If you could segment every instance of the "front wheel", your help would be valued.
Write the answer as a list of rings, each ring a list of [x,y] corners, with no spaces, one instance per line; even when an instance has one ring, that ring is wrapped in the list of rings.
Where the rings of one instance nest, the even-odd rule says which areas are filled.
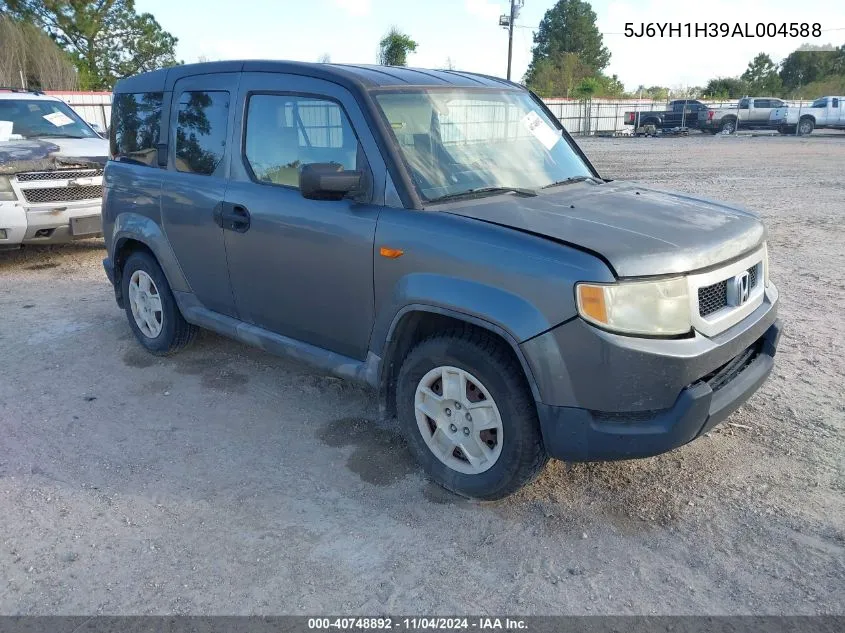
[[[125,309],[131,328],[137,339],[149,352],[158,355],[168,355],[186,346],[196,338],[197,328],[186,322],[179,309],[166,278],[155,258],[149,252],[139,251],[129,256],[122,269],[122,294],[125,300]]]
[[[802,136],[808,135],[812,133],[814,129],[814,121],[810,118],[804,118],[799,122],[798,127],[798,134]]]
[[[398,418],[411,450],[429,477],[444,487],[463,496],[486,500],[501,499],[534,480],[548,460],[541,436],[535,405],[521,368],[506,347],[491,336],[473,331],[456,331],[429,338],[418,344],[404,360],[399,373],[396,392]]]

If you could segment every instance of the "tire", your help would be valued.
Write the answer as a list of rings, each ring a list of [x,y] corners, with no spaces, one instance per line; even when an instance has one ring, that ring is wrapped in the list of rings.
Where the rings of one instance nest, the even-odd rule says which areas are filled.
[[[540,430],[534,401],[520,366],[501,342],[489,335],[473,330],[459,329],[428,338],[416,345],[405,358],[399,372],[396,390],[398,420],[411,451],[431,479],[456,494],[482,500],[496,500],[507,496],[534,480],[548,461]],[[498,430],[477,430],[480,426],[491,427],[497,420]],[[424,384],[431,393],[431,399],[420,390]],[[459,375],[466,377],[466,383],[452,381]],[[429,443],[441,447],[439,458]],[[426,409],[433,417],[418,412],[418,407]],[[463,407],[456,397],[458,393],[462,396]],[[440,379],[440,394],[436,385]]]
[[[730,117],[722,121],[719,128],[720,133],[725,134],[732,134],[736,132],[737,126],[736,119]]]
[[[804,136],[809,135],[813,132],[814,128],[814,123],[813,119],[809,117],[805,117],[800,120],[798,124],[798,128],[797,132],[799,136]]]
[[[174,353],[190,344],[196,337],[199,328],[188,323],[181,314],[166,278],[155,258],[149,252],[137,251],[130,256],[123,267],[121,281],[126,314],[131,328],[140,344],[152,354],[163,356]],[[139,289],[147,279],[152,283],[146,300],[133,298],[132,292],[137,297],[137,291],[129,288],[135,283]],[[142,311],[138,308],[145,302],[149,310],[146,319],[141,316]],[[160,327],[150,326],[150,322]],[[139,313],[137,317],[135,311]]]

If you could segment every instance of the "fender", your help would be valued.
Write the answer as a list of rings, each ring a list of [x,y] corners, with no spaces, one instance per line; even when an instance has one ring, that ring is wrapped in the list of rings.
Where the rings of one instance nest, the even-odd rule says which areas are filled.
[[[406,313],[409,306],[417,305],[473,318],[493,326],[505,334],[516,344],[520,343],[554,327],[558,323],[552,323],[535,307],[523,298],[505,290],[474,281],[432,273],[412,273],[401,278],[395,286],[391,295],[379,310],[370,340],[370,350],[381,356],[391,328],[396,324],[401,313]]]
[[[159,263],[172,290],[179,292],[192,292],[168,240],[161,227],[157,222],[139,213],[123,212],[116,217],[112,235],[112,241],[113,247],[111,255],[112,259],[116,262],[116,257],[126,240],[131,239],[139,241],[148,247],[152,251]]]
[[[493,323],[474,316],[447,308],[423,304],[410,304],[398,311],[390,324],[387,336],[384,342],[384,351],[389,350],[394,339],[398,325],[406,314],[413,312],[427,312],[447,316],[475,325],[499,335],[513,350],[519,361],[530,387],[533,396],[536,401],[540,401],[540,393],[534,375],[522,349],[510,333]],[[380,401],[387,397],[385,381],[387,377],[385,369],[389,367],[390,360],[379,358],[379,373],[378,380]],[[379,402],[382,410],[386,408],[383,402]]]

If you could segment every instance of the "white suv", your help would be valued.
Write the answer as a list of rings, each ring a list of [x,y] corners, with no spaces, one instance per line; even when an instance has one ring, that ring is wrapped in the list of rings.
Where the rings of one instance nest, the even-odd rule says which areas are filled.
[[[61,100],[39,92],[0,89],[0,250],[27,244],[56,243],[101,234],[102,173],[108,152],[108,142]]]

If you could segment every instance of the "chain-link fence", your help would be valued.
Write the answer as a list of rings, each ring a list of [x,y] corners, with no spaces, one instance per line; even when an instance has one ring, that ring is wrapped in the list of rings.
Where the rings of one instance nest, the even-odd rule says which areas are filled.
[[[579,135],[614,134],[632,132],[635,126],[626,123],[626,113],[633,112],[639,115],[646,112],[668,112],[672,110],[671,102],[639,99],[621,100],[595,99],[586,100],[564,99],[543,99],[551,112],[558,118],[570,134]],[[682,111],[677,122],[679,126],[693,127],[697,125],[697,112]],[[709,108],[737,108],[738,100],[721,101],[701,100]],[[784,101],[789,106],[809,106],[811,101]],[[636,116],[635,121],[640,120],[640,116]]]

